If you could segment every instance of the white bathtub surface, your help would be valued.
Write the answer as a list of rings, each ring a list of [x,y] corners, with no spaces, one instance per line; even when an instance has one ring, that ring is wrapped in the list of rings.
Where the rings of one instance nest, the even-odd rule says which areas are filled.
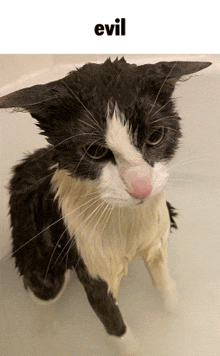
[[[175,183],[175,187],[170,195],[174,196],[172,200],[180,209],[180,216],[178,220],[179,231],[172,233],[170,239],[170,267],[178,287],[180,298],[180,309],[176,315],[169,315],[164,311],[159,297],[151,282],[146,269],[141,261],[136,261],[130,267],[128,276],[122,281],[118,301],[127,324],[130,326],[137,340],[145,351],[139,355],[166,356],[218,356],[220,348],[220,285],[219,281],[220,263],[219,253],[220,249],[220,228],[219,209],[220,195],[218,182],[213,181],[209,183],[196,181],[197,176],[191,175],[193,182]],[[22,282],[14,268],[13,261],[5,261],[0,264],[1,286],[0,291],[1,309],[0,332],[2,356],[70,356],[75,355],[114,356],[119,355],[113,339],[106,334],[101,324],[90,307],[83,289],[74,273],[63,297],[55,305],[48,307],[35,306],[23,288]]]

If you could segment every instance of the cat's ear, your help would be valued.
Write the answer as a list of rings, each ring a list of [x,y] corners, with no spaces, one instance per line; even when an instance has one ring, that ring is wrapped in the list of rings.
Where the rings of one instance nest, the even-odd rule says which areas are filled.
[[[56,101],[58,103],[60,98],[64,96],[67,92],[67,88],[63,85],[62,81],[55,81],[42,85],[37,85],[19,90],[11,93],[0,98],[0,108],[16,108],[19,110],[24,110],[30,112],[31,114],[37,112],[41,110],[50,103],[55,105]]]
[[[77,113],[77,105],[70,93],[68,88],[63,79],[43,85],[38,85],[16,91],[0,98],[0,108],[12,108],[19,112],[20,111],[25,111],[30,113],[33,118],[37,120],[37,126],[39,126],[41,130],[41,134],[45,135],[50,143],[54,144],[58,143],[57,138],[64,137],[66,125],[62,124],[72,118],[72,112]]]
[[[151,91],[154,96],[157,97],[157,100],[162,102],[170,98],[174,90],[176,84],[182,76],[189,75],[195,73],[208,67],[213,63],[209,62],[200,62],[196,61],[194,62],[188,61],[190,62],[184,61],[176,61],[174,62],[159,62],[153,65],[146,65],[146,69],[144,82],[145,90]],[[142,66],[142,70],[145,68]]]
[[[156,73],[160,75],[168,81],[174,84],[183,76],[195,73],[208,67],[213,63],[209,62],[204,62],[194,61],[196,62],[188,61],[177,61],[173,62],[160,62],[156,64],[155,63],[155,67]]]

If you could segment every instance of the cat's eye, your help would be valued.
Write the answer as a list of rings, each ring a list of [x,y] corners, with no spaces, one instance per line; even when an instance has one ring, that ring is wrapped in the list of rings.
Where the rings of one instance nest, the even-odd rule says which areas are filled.
[[[164,138],[165,134],[165,130],[163,126],[159,126],[161,127],[157,127],[149,136],[146,141],[147,144],[153,146],[155,146],[161,143]]]
[[[99,145],[86,145],[82,147],[87,156],[93,159],[99,160],[105,157],[111,151],[107,148]]]

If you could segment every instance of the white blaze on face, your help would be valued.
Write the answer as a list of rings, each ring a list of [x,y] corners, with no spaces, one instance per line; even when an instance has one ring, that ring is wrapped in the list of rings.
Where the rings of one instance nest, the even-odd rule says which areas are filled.
[[[109,203],[121,206],[130,206],[139,203],[149,196],[158,193],[163,187],[166,181],[167,177],[165,166],[161,163],[156,163],[153,168],[143,159],[142,155],[134,145],[132,139],[128,124],[125,119],[124,114],[120,112],[120,111],[116,103],[112,116],[111,117],[108,110],[107,122],[106,141],[107,145],[114,155],[116,163],[116,165],[110,162],[103,169],[100,179],[100,185],[101,195],[104,200]]]

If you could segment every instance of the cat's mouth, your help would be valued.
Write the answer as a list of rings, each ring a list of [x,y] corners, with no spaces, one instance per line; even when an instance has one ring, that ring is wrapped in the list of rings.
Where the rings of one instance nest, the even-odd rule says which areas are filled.
[[[144,203],[145,199],[142,199],[138,201],[137,205],[142,205]]]
[[[106,198],[102,199],[106,202],[107,205],[114,207],[112,206],[116,206],[122,208],[135,208],[145,203],[147,199],[127,198],[129,199],[120,199],[116,197],[115,198],[111,197],[109,199],[109,196],[106,200]]]
[[[125,172],[124,170],[122,175],[119,168],[113,165],[108,164],[103,171],[99,179],[99,189],[102,200],[106,202],[107,204],[122,207],[136,207],[141,205],[146,202],[154,196],[158,194],[164,187],[167,181],[168,175],[167,170],[164,164],[160,163],[156,163],[149,174],[146,173],[146,171],[137,170],[135,166],[130,166],[129,170]],[[130,174],[125,177],[126,173]]]
[[[115,185],[113,184],[117,182],[112,182],[112,186],[110,185],[103,187],[102,185],[100,188],[100,195],[103,201],[112,206],[125,207],[134,208],[139,206],[145,203],[151,196],[151,191],[148,195],[144,196],[138,196],[132,195],[130,191],[129,192],[122,181],[120,183],[118,180],[118,186],[113,186]]]
[[[140,192],[139,196],[137,195],[138,196],[131,194],[131,192],[127,190],[126,191],[128,194],[129,195],[129,199],[128,204],[132,206],[137,206],[141,205],[149,198],[151,194],[150,194],[151,192],[145,196],[143,193],[144,192]]]

